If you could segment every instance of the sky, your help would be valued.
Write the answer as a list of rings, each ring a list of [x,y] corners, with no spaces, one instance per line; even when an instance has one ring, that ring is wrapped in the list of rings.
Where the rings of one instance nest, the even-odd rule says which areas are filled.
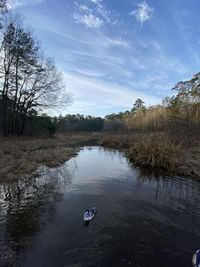
[[[66,86],[65,90],[71,95],[72,100],[71,104],[54,111],[54,115],[63,114],[80,114],[98,116],[102,116],[131,109],[136,99],[141,98],[148,106],[162,103],[162,99],[173,94],[171,89],[177,82],[190,79],[195,74],[200,71],[200,0],[150,0],[146,1],[136,0],[17,0],[8,0],[9,9],[22,13],[25,19],[25,24],[33,29],[37,37],[41,42],[46,54],[54,58],[58,69],[62,73]]]

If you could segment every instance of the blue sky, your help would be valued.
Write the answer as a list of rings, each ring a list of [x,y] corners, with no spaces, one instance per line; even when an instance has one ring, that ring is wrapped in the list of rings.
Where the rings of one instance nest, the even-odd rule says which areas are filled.
[[[146,1],[134,0],[33,0],[7,0],[11,9],[20,11],[25,16],[25,24],[33,28],[37,37],[41,41],[47,55],[54,58],[58,69],[62,72],[66,85],[66,91],[72,95],[73,101],[68,107],[61,108],[55,112],[58,114],[77,113],[88,115],[102,116],[112,113],[116,113],[130,109],[137,98],[141,98],[147,106],[160,103],[164,97],[172,94],[171,88],[179,81],[189,79],[196,73],[200,71],[200,0],[150,0]]]

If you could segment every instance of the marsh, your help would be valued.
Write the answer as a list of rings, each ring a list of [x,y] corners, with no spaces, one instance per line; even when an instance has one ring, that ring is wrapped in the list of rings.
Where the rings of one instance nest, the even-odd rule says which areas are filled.
[[[200,185],[197,179],[172,176],[162,170],[152,171],[148,169],[137,167],[128,161],[124,154],[114,150],[108,150],[98,146],[84,147],[80,148],[78,155],[57,168],[41,167],[36,171],[35,176],[31,179],[23,178],[14,182],[5,182],[0,184],[1,204],[0,214],[1,258],[1,266],[87,266],[168,266],[185,267],[190,265],[193,252],[199,248],[200,210],[199,206],[200,196]],[[96,205],[98,213],[86,228],[83,222],[84,210]]]

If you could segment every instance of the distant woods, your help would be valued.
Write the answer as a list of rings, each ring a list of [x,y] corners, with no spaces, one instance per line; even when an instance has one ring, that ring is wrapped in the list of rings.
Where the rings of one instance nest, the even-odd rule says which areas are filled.
[[[137,99],[131,110],[123,113],[113,114],[106,116],[105,126],[105,130],[113,131],[126,129],[131,130],[158,131],[183,130],[187,130],[192,129],[198,132],[200,131],[200,73],[196,73],[191,80],[177,83],[173,89],[174,95],[170,97],[163,98],[162,104],[148,107],[149,108],[145,107],[144,103],[141,99]]]
[[[141,99],[137,99],[130,110],[116,114],[107,115],[104,119],[88,116],[84,117],[83,115],[69,115],[56,117],[52,120],[55,124],[59,132],[76,131],[103,131],[110,132],[133,131],[175,131],[180,130],[184,131],[188,130],[192,130],[198,133],[200,132],[200,73],[194,75],[191,80],[177,83],[172,90],[175,94],[173,96],[163,99],[162,104],[151,106],[147,108]]]
[[[136,100],[131,109],[124,112],[115,113],[107,115],[104,119],[80,115],[69,115],[52,118],[52,120],[55,124],[59,132],[76,131],[104,131],[108,132],[137,131],[147,132],[151,131],[184,131],[192,131],[192,133],[200,133],[200,73],[196,73],[191,80],[177,83],[172,90],[175,94],[173,96],[163,99],[162,104],[146,107],[144,102],[140,99]]]
[[[86,116],[78,114],[74,115],[70,115],[55,117],[54,116],[53,121],[57,127],[57,129],[61,132],[78,131],[82,131],[99,132],[103,130],[104,126],[104,119],[100,117]]]
[[[30,124],[30,121],[34,122],[38,112],[42,109],[52,107],[58,105],[60,93],[64,85],[63,86],[62,78],[57,70],[53,61],[51,58],[47,58],[42,52],[41,46],[34,36],[33,33],[25,28],[20,18],[14,18],[7,16],[3,30],[3,36],[0,49],[0,125],[1,132],[5,135],[23,135],[27,124]],[[5,1],[0,1],[0,7],[3,15]]]

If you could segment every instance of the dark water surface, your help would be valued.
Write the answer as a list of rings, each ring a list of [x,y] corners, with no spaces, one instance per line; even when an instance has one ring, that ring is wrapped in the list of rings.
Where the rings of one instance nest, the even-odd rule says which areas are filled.
[[[98,147],[84,147],[76,158],[72,159],[59,168],[55,169],[43,168],[39,170],[40,175],[33,178],[22,179],[15,183],[0,183],[0,266],[50,267],[55,266],[79,267],[118,266],[148,266],[185,267],[191,266],[191,257],[193,252],[200,247],[200,183],[194,179],[167,176],[163,173],[157,174],[149,173],[145,170],[132,166],[121,153],[114,151],[107,151]],[[96,217],[88,226],[84,226],[82,220],[84,209],[96,206],[98,211]]]

